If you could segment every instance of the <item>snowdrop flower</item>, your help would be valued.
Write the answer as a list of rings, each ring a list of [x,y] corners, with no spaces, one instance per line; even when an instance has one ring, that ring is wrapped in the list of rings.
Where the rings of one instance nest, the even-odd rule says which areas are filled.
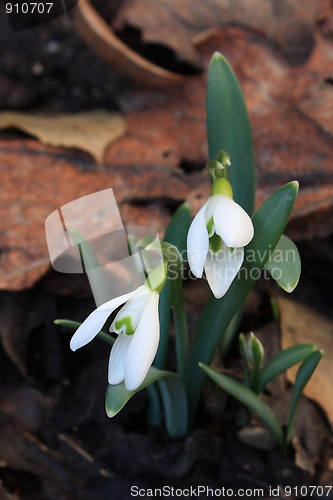
[[[118,336],[112,347],[109,360],[108,377],[109,384],[114,385],[124,381],[126,389],[130,391],[136,390],[142,383],[154,359],[158,347],[160,331],[158,311],[159,293],[165,284],[165,265],[156,267],[148,277],[145,284],[141,286],[134,291],[110,300],[92,312],[80,326],[71,339],[70,346],[73,351],[87,344],[98,334],[108,317],[122,304],[124,305],[117,314],[109,330],[115,332]],[[161,276],[164,270],[163,279]]]
[[[204,269],[210,287],[216,298],[220,298],[226,293],[237,274],[244,260],[244,247],[253,239],[254,229],[251,219],[241,206],[234,201],[231,185],[226,178],[222,177],[215,181],[212,187],[212,195],[193,220],[188,233],[187,242],[187,249],[190,268],[195,277],[201,278]]]

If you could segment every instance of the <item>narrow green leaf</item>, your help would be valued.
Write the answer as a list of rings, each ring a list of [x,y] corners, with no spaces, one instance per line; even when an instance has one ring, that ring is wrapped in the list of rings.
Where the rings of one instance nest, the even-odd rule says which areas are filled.
[[[291,293],[297,285],[299,280],[301,269],[301,259],[297,248],[293,241],[283,234],[279,240],[274,250],[271,254],[265,266],[273,278],[286,292]]]
[[[149,370],[145,379],[138,389],[134,391],[127,391],[124,382],[116,385],[108,385],[105,402],[107,415],[111,418],[115,416],[125,405],[133,395],[163,377],[167,377],[167,384],[160,386],[162,399],[165,407],[166,423],[167,429],[174,438],[179,431],[179,436],[186,432],[187,428],[187,408],[185,392],[181,381],[177,374],[171,372],[159,370],[152,366]]]
[[[230,154],[231,164],[229,170],[229,179],[233,187],[235,201],[239,204],[252,216],[254,207],[255,185],[255,170],[251,129],[248,114],[242,91],[235,74],[228,62],[220,53],[216,52],[211,60],[208,72],[207,95],[207,124],[209,151],[210,159],[214,159],[219,150],[224,150]]]
[[[57,319],[53,322],[57,325],[64,326],[73,329],[77,329],[81,324],[80,322],[64,319]]]
[[[270,301],[271,305],[272,314],[274,321],[278,323],[280,319],[280,313],[277,301],[273,296]]]
[[[84,269],[87,274],[92,292],[93,292],[96,303],[100,305],[104,303],[108,300],[110,295],[106,281],[105,273],[97,258],[95,253],[89,242],[85,240],[81,233],[75,229],[70,229],[71,234],[75,242],[78,246],[83,263]]]
[[[197,367],[200,361],[210,365],[216,349],[223,338],[224,333],[230,322],[245,300],[248,293],[258,278],[269,257],[269,248],[275,248],[288,220],[298,192],[298,182],[290,182],[272,194],[261,206],[253,216],[254,232],[254,237],[245,250],[245,256],[243,266],[225,296],[218,300],[211,295],[202,314],[193,344],[190,362],[190,370],[189,403],[191,407],[191,417],[192,419],[200,396],[204,380],[204,372]]]
[[[168,272],[168,278],[164,287],[160,295],[159,306],[160,330],[160,341],[154,364],[158,369],[163,369],[165,365],[169,336],[171,317],[171,274],[173,270],[171,268]],[[188,202],[184,203],[174,213],[166,230],[164,240],[167,242],[172,244],[177,247],[184,261],[185,260],[186,250],[186,242],[187,234],[191,221],[191,216]]]
[[[188,430],[188,411],[187,400],[184,386],[178,378],[170,377],[159,378],[158,383],[160,390],[163,403],[167,431],[170,437],[178,438],[187,434]]]
[[[159,392],[159,388],[154,383],[146,387],[147,392],[149,399],[149,405],[147,413],[149,425],[153,428],[160,427],[162,423],[162,413],[160,397]]]
[[[294,385],[290,407],[289,414],[288,424],[286,438],[286,446],[290,442],[292,438],[295,420],[297,406],[301,395],[306,385],[311,377],[323,355],[323,350],[317,350],[309,355],[302,363],[298,369]]]
[[[170,297],[171,289],[171,284],[168,278],[160,295],[159,302],[159,310],[160,332],[160,340],[157,352],[155,358],[154,363],[157,368],[162,369],[165,367],[168,344],[171,319]]]
[[[191,222],[191,216],[190,207],[188,203],[183,203],[175,212],[172,217],[168,226],[165,233],[164,240],[165,241],[172,244],[177,247],[183,258],[185,261],[185,254],[187,246],[187,235]]]
[[[239,336],[239,349],[241,356],[243,367],[243,385],[249,388],[250,386],[250,368],[251,368],[248,360],[246,342],[245,336],[242,332]]]
[[[160,312],[161,338],[158,350],[155,358],[154,365],[164,369],[168,344],[170,325],[170,314],[172,310],[176,333],[177,371],[185,384],[188,371],[188,336],[186,316],[184,308],[183,292],[182,287],[182,275],[183,263],[186,259],[187,234],[191,223],[191,217],[190,208],[188,203],[184,203],[174,213],[166,230],[162,247],[168,254],[171,261],[168,267],[168,278],[160,297],[159,312]],[[167,243],[173,245],[179,250],[172,253],[168,252]]]
[[[225,331],[223,336],[223,340],[221,343],[220,350],[222,358],[224,358],[228,352],[231,345],[239,329],[240,324],[243,316],[244,308],[242,305],[235,314],[228,325]]]
[[[79,322],[63,319],[58,319],[54,321],[55,324],[67,327],[74,329],[76,329],[82,324]],[[113,345],[114,341],[114,338],[108,333],[102,330],[97,334],[97,337],[101,340],[102,340],[111,345]]]
[[[186,388],[187,385],[188,368],[189,354],[189,346],[188,331],[183,290],[183,278],[182,280],[183,262],[182,257],[177,247],[167,242],[162,242],[161,246],[164,258],[168,261],[168,280],[170,283],[170,305],[174,322],[176,337],[177,371],[181,378]]]
[[[182,306],[172,307],[172,312],[175,329],[176,339],[177,370],[177,372],[181,378],[185,387],[187,387],[188,379],[189,350],[189,342],[187,320],[185,308],[185,304],[183,302]],[[180,276],[177,280],[182,284],[182,280]],[[174,280],[174,284],[176,284],[176,280]]]
[[[254,393],[249,389],[237,381],[232,379],[226,375],[222,374],[202,363],[198,364],[210,377],[216,383],[229,394],[236,398],[249,408],[252,411],[257,414],[262,421],[267,427],[275,438],[278,444],[282,449],[283,443],[283,432],[281,426],[271,409]]]
[[[302,344],[300,345],[292,346],[276,354],[268,360],[262,369],[258,392],[261,393],[269,382],[288,369],[298,363],[302,361],[318,349],[316,345],[310,344]]]
[[[126,390],[124,382],[116,385],[110,385],[109,383],[106,393],[106,411],[107,415],[111,418],[115,416],[122,409],[132,396],[146,387],[153,383],[157,380],[162,377],[169,376],[178,376],[171,372],[162,371],[152,366],[149,370],[146,377],[141,385],[134,391],[130,391]]]

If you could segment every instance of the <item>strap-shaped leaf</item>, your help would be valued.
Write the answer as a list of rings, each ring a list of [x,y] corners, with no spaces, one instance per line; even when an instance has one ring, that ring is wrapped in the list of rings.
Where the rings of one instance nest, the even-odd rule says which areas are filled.
[[[267,427],[275,438],[278,444],[282,449],[283,445],[283,432],[281,426],[271,409],[254,393],[249,389],[237,381],[225,375],[220,373],[204,364],[200,362],[200,366],[209,377],[228,393],[240,401],[252,411],[257,414],[262,421]]]
[[[225,296],[218,300],[211,295],[202,314],[193,344],[190,362],[190,370],[189,401],[192,418],[200,395],[204,380],[204,372],[197,367],[200,361],[210,364],[216,349],[223,339],[223,335],[231,320],[245,300],[248,293],[257,279],[269,256],[269,248],[275,248],[288,220],[298,192],[298,182],[290,182],[272,194],[261,206],[253,216],[254,232],[254,237],[245,250],[245,256],[243,266]]]
[[[240,324],[243,316],[244,309],[243,304],[238,310],[234,316],[229,323],[224,333],[220,348],[221,355],[223,359],[226,355],[239,329]]]
[[[171,289],[171,284],[168,278],[160,295],[159,304],[158,309],[159,307],[160,334],[160,340],[154,363],[155,363],[156,367],[162,370],[165,366],[168,344],[171,319],[170,297]]]
[[[258,393],[261,393],[269,382],[288,369],[298,363],[302,361],[319,348],[313,344],[302,344],[300,345],[292,346],[276,354],[268,360],[262,369],[260,381],[258,388]]]
[[[160,330],[160,341],[157,353],[156,354],[154,364],[157,368],[163,369],[165,365],[169,336],[170,327],[171,309],[170,295],[172,294],[170,280],[168,278],[160,295],[159,306]],[[188,203],[184,203],[174,213],[166,230],[164,238],[165,241],[172,244],[177,247],[183,259],[185,260],[187,234],[191,221],[191,216]]]
[[[165,384],[160,385],[162,399],[164,406],[166,421],[166,426],[168,431],[172,437],[179,437],[183,435],[187,432],[187,423],[188,421],[186,397],[183,385],[178,375],[171,372],[159,370],[152,366],[149,370],[145,379],[138,389],[134,391],[127,391],[124,382],[116,385],[108,385],[105,403],[107,415],[111,418],[115,416],[125,405],[133,395],[156,381],[165,377]]]
[[[170,437],[180,437],[186,435],[188,431],[188,408],[186,395],[184,387],[180,380],[177,378],[167,376],[158,380],[158,384],[159,386],[164,408],[166,425],[167,430]]]
[[[301,395],[306,385],[311,377],[323,355],[323,350],[317,350],[309,355],[302,363],[298,369],[294,385],[290,406],[288,424],[286,438],[286,444],[288,445],[292,438],[295,420],[297,406]]]
[[[84,239],[83,235],[75,229],[70,229],[71,234],[74,241],[78,246],[83,265],[88,277],[90,285],[94,295],[95,300],[98,305],[102,304],[111,298],[109,294],[105,273],[103,266],[101,266],[93,249],[88,241]]]
[[[148,421],[150,426],[154,428],[162,426],[162,413],[160,397],[159,390],[156,384],[152,384],[146,387],[149,400],[149,405],[147,411],[147,415]]]
[[[242,91],[235,74],[228,62],[220,53],[216,52],[211,60],[208,72],[207,95],[207,124],[209,151],[210,158],[214,159],[219,150],[227,151],[230,155],[232,164],[228,171],[234,194],[235,201],[239,204],[252,216],[254,207],[255,185],[255,170],[251,129],[248,114]]]
[[[188,203],[183,203],[174,213],[167,228],[165,233],[164,240],[165,241],[172,244],[177,247],[184,259],[184,252],[186,251],[187,241],[187,235],[191,222],[191,216],[190,207]]]
[[[274,250],[271,254],[265,266],[273,278],[286,292],[291,293],[297,285],[299,280],[301,269],[301,259],[297,247],[291,239],[284,235],[282,235],[279,240]]]

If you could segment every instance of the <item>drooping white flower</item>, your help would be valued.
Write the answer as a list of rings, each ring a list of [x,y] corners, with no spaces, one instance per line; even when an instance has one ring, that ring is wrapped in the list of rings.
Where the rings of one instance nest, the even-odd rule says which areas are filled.
[[[119,335],[112,346],[109,362],[108,376],[109,384],[114,385],[124,381],[126,389],[130,391],[135,390],[141,385],[154,359],[158,347],[160,330],[159,325],[158,306],[159,294],[156,290],[152,290],[148,285],[144,284],[134,291],[113,299],[99,307],[88,316],[75,333],[71,340],[70,347],[74,351],[90,342],[100,331],[108,317],[122,304],[124,305],[117,314],[109,330],[113,331]]]
[[[220,298],[226,293],[237,274],[244,260],[244,247],[253,239],[254,229],[251,219],[244,209],[233,200],[231,186],[225,178],[220,178],[213,184],[212,195],[200,210],[192,222],[187,237],[187,249],[190,268],[196,277],[201,278],[204,270],[210,287],[216,298]],[[223,194],[218,193],[219,189]]]

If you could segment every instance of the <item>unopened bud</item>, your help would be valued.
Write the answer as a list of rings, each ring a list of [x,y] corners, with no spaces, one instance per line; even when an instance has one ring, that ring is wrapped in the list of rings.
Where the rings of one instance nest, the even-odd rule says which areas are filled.
[[[217,153],[216,158],[216,160],[222,164],[224,168],[225,167],[229,167],[231,165],[230,156],[228,152],[221,150]]]
[[[224,166],[219,161],[215,160],[209,160],[209,161],[206,165],[207,170],[209,174],[211,177],[212,181],[224,176],[223,169],[224,171]]]
[[[261,343],[257,337],[251,332],[250,337],[247,339],[246,344],[246,355],[248,360],[251,365],[256,365],[260,366],[262,363],[264,359],[264,349]]]

